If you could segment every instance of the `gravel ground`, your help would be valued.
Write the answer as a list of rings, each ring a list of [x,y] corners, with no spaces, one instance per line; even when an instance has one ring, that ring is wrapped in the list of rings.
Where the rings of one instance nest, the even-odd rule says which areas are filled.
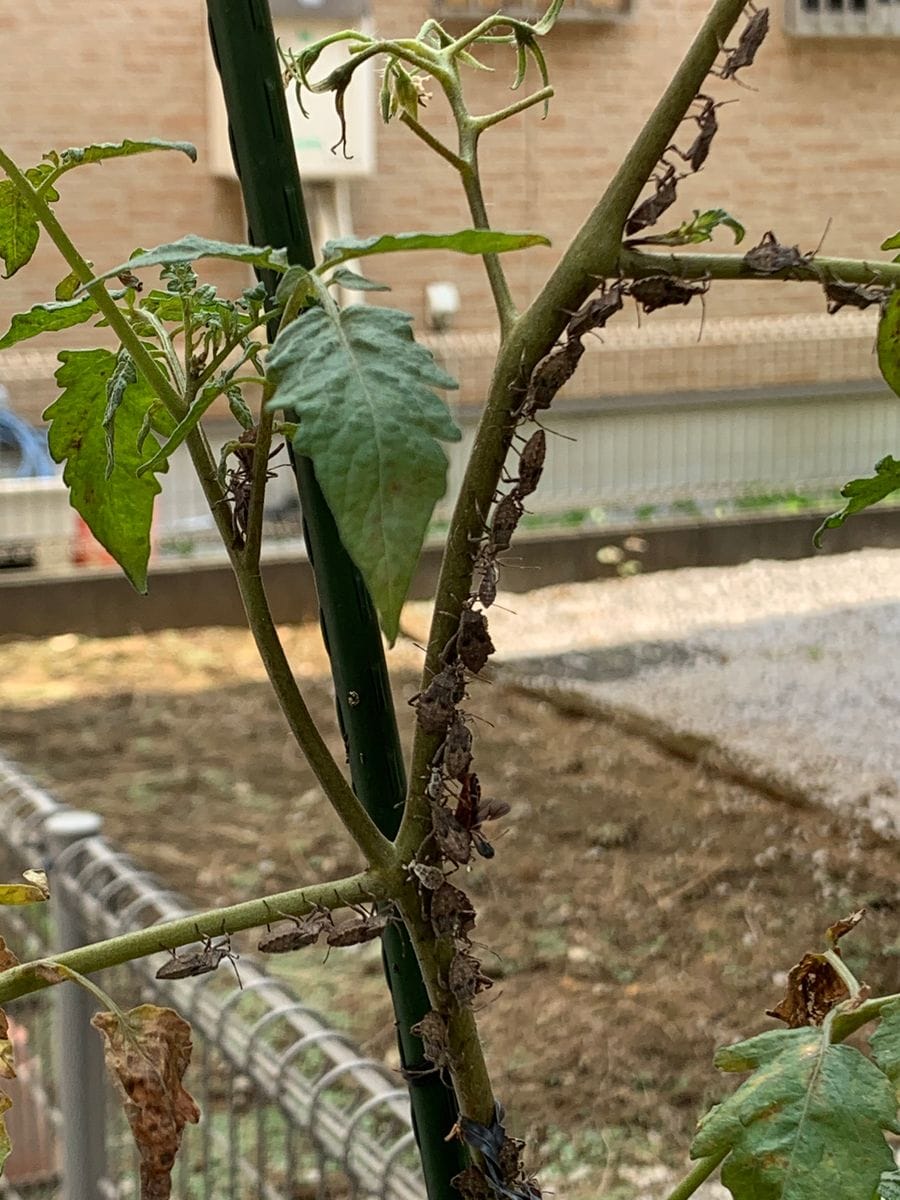
[[[501,662],[532,683],[562,690],[691,754],[705,756],[739,776],[794,801],[865,807],[878,827],[900,829],[900,705],[894,665],[900,641],[900,550],[866,550],[847,554],[787,562],[758,561],[727,568],[693,568],[593,583],[556,586],[521,595],[502,594],[491,612],[491,633]],[[414,626],[425,617],[418,609]]]

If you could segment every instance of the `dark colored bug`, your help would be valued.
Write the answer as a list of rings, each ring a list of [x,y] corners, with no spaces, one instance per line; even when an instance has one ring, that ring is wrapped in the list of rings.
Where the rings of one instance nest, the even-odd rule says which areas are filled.
[[[493,858],[495,853],[492,846],[484,836],[480,828],[483,822],[500,818],[511,810],[509,804],[503,801],[483,800],[479,778],[475,773],[469,773],[462,779],[462,784],[454,815],[461,826],[469,832],[476,850],[483,858]]]
[[[458,657],[465,667],[474,674],[480,672],[495,649],[488,632],[487,618],[484,613],[465,606],[461,611],[460,622],[456,639],[456,649]],[[447,771],[453,778],[458,777],[459,772],[451,772]]]
[[[496,599],[499,576],[499,570],[492,557],[485,557],[480,564],[481,576],[475,597],[485,609],[490,607]]]
[[[447,985],[450,992],[461,1006],[469,1006],[477,994],[493,986],[493,981],[481,971],[481,965],[475,957],[464,950],[459,950],[451,961],[448,971]]]
[[[736,47],[732,50],[722,47],[726,55],[726,61],[720,69],[711,71],[722,79],[736,79],[736,72],[752,65],[759,50],[768,32],[769,24],[769,8],[763,8],[754,12],[741,34]]]
[[[827,313],[832,316],[845,306],[864,309],[874,304],[884,305],[892,293],[890,288],[874,285],[854,285],[845,283],[839,280],[833,280],[823,284],[827,303]]]
[[[573,375],[584,352],[584,347],[578,338],[570,338],[563,346],[555,349],[536,366],[531,376],[523,403],[514,415],[517,420],[531,419],[536,411],[549,409],[557,393]]]
[[[625,223],[624,232],[629,237],[656,223],[659,219],[677,199],[677,185],[680,179],[674,166],[668,165],[662,175],[655,177],[655,193],[635,208]]]
[[[514,493],[509,493],[500,500],[493,513],[489,530],[489,542],[491,550],[495,554],[509,549],[513,535],[524,510],[520,500]]]
[[[336,927],[326,935],[326,941],[329,947],[345,947],[359,944],[378,939],[394,918],[390,913],[375,911],[368,912],[354,906],[359,915],[356,919]]]
[[[411,1032],[422,1040],[425,1056],[433,1065],[436,1070],[448,1069],[451,1065],[447,1024],[443,1017],[435,1011],[429,1011],[422,1019],[411,1027]]]
[[[468,772],[472,759],[472,734],[466,725],[461,715],[456,712],[447,732],[447,736],[439,753],[442,767],[447,777],[451,779],[460,779]]]
[[[772,230],[764,234],[759,244],[748,251],[743,258],[744,265],[757,274],[773,275],[783,271],[808,266],[816,253],[802,254],[797,246],[788,246],[780,243]]]
[[[454,718],[455,707],[463,698],[465,691],[465,684],[462,664],[455,662],[446,666],[434,676],[426,689],[410,699],[409,704],[416,707],[418,724],[426,734],[444,734]]]
[[[126,269],[115,276],[124,287],[131,288],[137,292],[143,291],[143,281],[132,272]]]
[[[520,500],[524,497],[533,493],[537,488],[542,475],[546,454],[546,432],[542,429],[538,429],[532,434],[521,451],[519,461],[519,472],[514,492]]]
[[[718,130],[717,109],[730,101],[715,102],[712,97],[700,94],[695,98],[704,103],[699,114],[691,114],[686,118],[697,122],[698,130],[696,137],[687,151],[683,152],[674,145],[668,147],[667,152],[672,151],[689,164],[692,172],[698,172],[706,161],[710,152],[712,142]]]
[[[429,916],[435,936],[442,937],[465,938],[474,927],[476,919],[476,913],[469,897],[460,889],[444,880],[439,888],[431,894],[429,908]]]
[[[442,806],[433,805],[431,810],[432,816],[432,836],[441,856],[459,866],[467,864],[471,859],[472,841],[471,835],[448,809]]]
[[[650,313],[664,307],[676,305],[687,305],[695,297],[705,295],[709,288],[709,282],[693,283],[664,275],[645,277],[631,284],[631,294],[645,313]]]
[[[445,880],[445,876],[441,867],[431,864],[423,863],[413,860],[408,865],[408,875],[415,878],[423,889],[430,891],[435,891],[441,887]]]
[[[593,330],[603,328],[611,317],[623,308],[624,298],[628,293],[628,286],[621,280],[612,285],[608,290],[604,287],[600,295],[589,300],[573,315],[566,328],[566,333],[569,338],[580,338]]]
[[[257,949],[261,952],[274,954],[286,953],[307,947],[316,943],[322,933],[328,928],[333,928],[333,921],[330,911],[318,906],[303,918],[294,917],[287,914],[279,914],[292,923],[292,927],[272,930],[267,926],[267,934],[260,938]]]
[[[257,431],[255,427],[243,431],[232,452],[237,461],[237,465],[228,469],[226,473],[226,497],[232,501],[233,519],[236,534],[241,543],[246,535],[253,479]],[[276,478],[273,472],[267,470],[266,479]],[[269,456],[271,458],[281,450],[279,445]]]
[[[228,959],[234,971],[238,984],[242,986],[236,963],[239,956],[231,949],[230,935],[224,934],[221,941],[215,944],[209,936],[201,935],[202,949],[188,954],[178,954],[175,949],[170,949],[171,960],[163,964],[157,971],[155,977],[159,979],[168,980],[182,979],[214,972],[224,959]]]

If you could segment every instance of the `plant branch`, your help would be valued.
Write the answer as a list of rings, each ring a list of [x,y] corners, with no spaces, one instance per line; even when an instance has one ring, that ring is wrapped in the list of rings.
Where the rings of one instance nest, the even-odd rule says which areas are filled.
[[[726,1148],[719,1153],[700,1159],[689,1173],[667,1197],[666,1200],[687,1200],[697,1189],[717,1168],[728,1155],[730,1148]]]
[[[256,433],[251,484],[247,516],[245,545],[242,554],[242,567],[245,571],[258,569],[260,559],[266,485],[269,473],[268,466],[275,416],[268,403],[275,387],[268,382],[264,382]]]
[[[400,121],[436,153],[443,158],[456,170],[461,173],[467,168],[465,162],[433,135],[407,112],[403,111],[400,116]]]
[[[553,86],[547,86],[529,96],[525,97],[494,113],[472,118],[472,122],[479,133],[490,127],[503,121],[537,104],[549,101],[555,94]]]
[[[353,904],[389,898],[394,881],[386,874],[366,871],[332,882],[313,885],[156,925],[62,953],[46,956],[41,962],[51,961],[84,974],[89,974],[196,941],[199,935],[213,937],[265,925],[282,914],[301,917],[317,906],[331,910]],[[0,1005],[51,985],[34,972],[35,963],[25,963],[0,973]]]
[[[736,280],[782,280],[823,283],[834,279],[853,284],[880,284],[888,286],[900,286],[900,263],[817,256],[805,263],[774,274],[760,274],[747,267],[743,256],[734,254],[673,253],[649,253],[623,248],[618,257],[618,271],[624,278],[635,279],[664,273],[687,279]]]

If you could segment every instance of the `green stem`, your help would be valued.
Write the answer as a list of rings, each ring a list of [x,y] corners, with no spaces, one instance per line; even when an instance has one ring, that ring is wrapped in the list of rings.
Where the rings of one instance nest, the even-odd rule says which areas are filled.
[[[900,286],[900,263],[817,256],[805,263],[774,274],[760,274],[747,267],[743,256],[734,254],[670,253],[650,253],[623,248],[618,256],[618,271],[625,278],[633,279],[662,274],[669,274],[686,279],[733,280],[783,280],[823,283],[833,279],[852,284],[879,284],[887,286]]]
[[[456,170],[461,174],[466,168],[465,162],[446,146],[408,113],[405,111],[400,114],[400,121],[436,153],[443,158]]]
[[[268,403],[274,390],[274,384],[260,380],[263,384],[259,418],[256,429],[251,486],[248,508],[246,536],[242,565],[245,570],[257,570],[260,559],[266,485],[268,478],[268,462],[272,439],[275,416]]]
[[[472,118],[473,124],[479,133],[537,104],[549,101],[555,94],[553,87],[547,86],[535,93],[509,105],[505,108],[494,113]]]
[[[727,1156],[729,1149],[727,1148],[719,1153],[700,1159],[690,1172],[668,1196],[665,1200],[687,1200],[707,1178],[711,1175]]]
[[[332,882],[313,885],[163,923],[39,960],[52,962],[86,975],[196,941],[198,935],[214,937],[266,925],[279,913],[301,917],[317,906],[331,909],[388,898],[397,886],[393,874],[374,871],[360,873]],[[35,963],[25,963],[0,973],[0,1005],[51,985],[34,972]]]

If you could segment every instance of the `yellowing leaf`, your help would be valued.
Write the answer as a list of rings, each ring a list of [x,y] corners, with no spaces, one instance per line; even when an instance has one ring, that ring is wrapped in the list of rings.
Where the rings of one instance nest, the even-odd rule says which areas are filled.
[[[22,873],[27,882],[26,884],[0,884],[0,905],[20,905],[46,901],[50,895],[45,871],[29,870]]]
[[[16,1077],[14,1058],[14,1048],[10,1035],[8,1019],[4,1011],[0,1008],[0,1076],[7,1079],[12,1079]]]
[[[20,964],[15,954],[9,949],[4,938],[0,935],[0,972],[4,971]]]
[[[171,1173],[180,1144],[185,1123],[199,1121],[199,1108],[181,1083],[191,1052],[191,1026],[171,1009],[142,1005],[126,1012],[127,1026],[112,1012],[97,1012],[91,1022],[104,1035],[106,1064],[119,1092],[140,1156],[141,1200],[168,1200],[171,1194]]]
[[[4,1117],[4,1115],[12,1106],[12,1102],[9,1097],[4,1094],[0,1093],[0,1174],[2,1174],[3,1167],[10,1153],[12,1148]]]

